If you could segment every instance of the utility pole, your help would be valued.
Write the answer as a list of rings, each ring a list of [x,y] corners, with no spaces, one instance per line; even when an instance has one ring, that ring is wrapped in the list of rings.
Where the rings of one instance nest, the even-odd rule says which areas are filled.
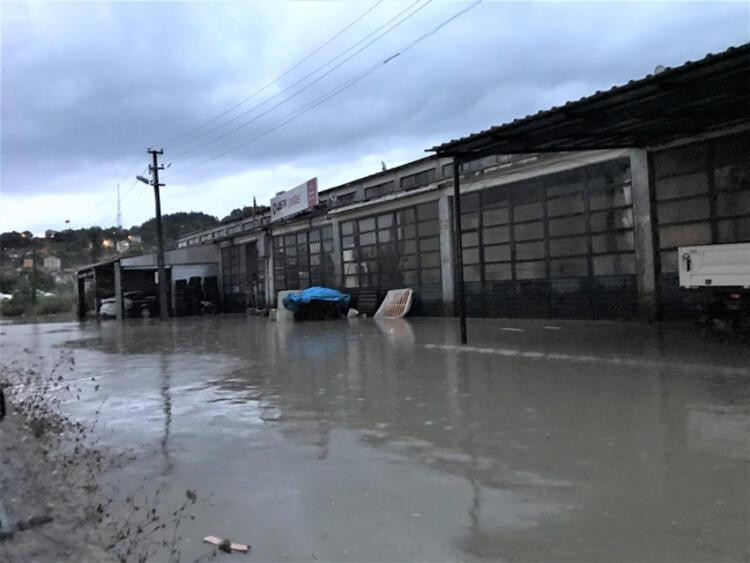
[[[158,164],[158,155],[163,155],[163,149],[153,149],[149,148],[148,151],[152,156],[153,161],[149,168],[152,174],[152,183],[154,191],[157,238],[158,243],[157,256],[157,261],[160,319],[165,321],[168,317],[168,309],[167,282],[164,253],[164,245],[160,199],[160,187],[165,185],[159,182],[159,171],[164,168]]]
[[[118,229],[122,229],[122,217],[121,210],[120,189],[120,185],[118,182],[117,187],[117,225]]]

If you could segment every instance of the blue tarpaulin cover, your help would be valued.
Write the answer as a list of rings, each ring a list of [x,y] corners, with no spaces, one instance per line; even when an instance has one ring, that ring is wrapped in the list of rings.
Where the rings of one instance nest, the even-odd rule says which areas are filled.
[[[323,301],[339,303],[340,305],[345,307],[349,305],[350,299],[350,295],[338,291],[334,289],[316,286],[308,288],[297,293],[293,293],[288,295],[283,298],[283,304],[286,309],[295,312],[299,309],[300,304],[306,304],[312,301]]]

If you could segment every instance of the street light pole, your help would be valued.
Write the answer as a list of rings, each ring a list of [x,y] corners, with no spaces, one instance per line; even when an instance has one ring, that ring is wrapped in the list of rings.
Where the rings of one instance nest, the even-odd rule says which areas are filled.
[[[160,187],[164,185],[159,182],[159,170],[164,168],[158,164],[158,155],[163,155],[163,149],[150,149],[149,147],[148,151],[152,156],[152,163],[149,167],[152,174],[152,183],[154,191],[155,203],[155,214],[158,246],[157,251],[157,263],[160,319],[165,321],[168,317],[168,293],[164,252],[164,243],[161,212],[160,197]]]

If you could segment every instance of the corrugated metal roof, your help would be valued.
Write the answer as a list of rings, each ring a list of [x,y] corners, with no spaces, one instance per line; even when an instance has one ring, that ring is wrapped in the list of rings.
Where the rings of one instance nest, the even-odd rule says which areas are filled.
[[[646,139],[646,134],[655,124],[666,127],[689,124],[690,119],[703,127],[711,125],[708,115],[723,117],[721,126],[731,121],[744,121],[750,118],[750,43],[735,47],[731,47],[719,54],[710,54],[697,61],[689,61],[678,67],[670,68],[591,95],[450,141],[427,150],[443,155],[495,151],[499,154],[523,151],[554,150],[577,150],[631,146]],[[520,139],[521,135],[538,135],[541,129],[557,130],[557,135],[542,135],[537,139]],[[570,142],[574,132],[580,135],[579,142]],[[571,129],[571,124],[578,122],[579,129]],[[690,133],[699,127],[688,128],[684,133]],[[633,121],[641,121],[641,127],[637,127]],[[650,138],[660,137],[653,131]],[[680,109],[690,115],[679,115]],[[618,115],[609,116],[606,112],[613,112]]]

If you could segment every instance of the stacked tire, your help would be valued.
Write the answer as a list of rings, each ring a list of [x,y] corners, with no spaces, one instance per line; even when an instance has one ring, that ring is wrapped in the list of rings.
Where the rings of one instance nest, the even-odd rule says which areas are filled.
[[[174,290],[174,316],[184,316],[188,314],[188,281],[183,279],[181,280],[176,280]]]
[[[188,314],[193,315],[201,313],[201,301],[203,300],[202,283],[202,278],[199,276],[194,276],[189,279],[187,286],[187,298]]]
[[[203,300],[210,303],[209,308],[212,312],[218,311],[219,297],[219,293],[218,280],[217,276],[208,276],[203,279]]]

